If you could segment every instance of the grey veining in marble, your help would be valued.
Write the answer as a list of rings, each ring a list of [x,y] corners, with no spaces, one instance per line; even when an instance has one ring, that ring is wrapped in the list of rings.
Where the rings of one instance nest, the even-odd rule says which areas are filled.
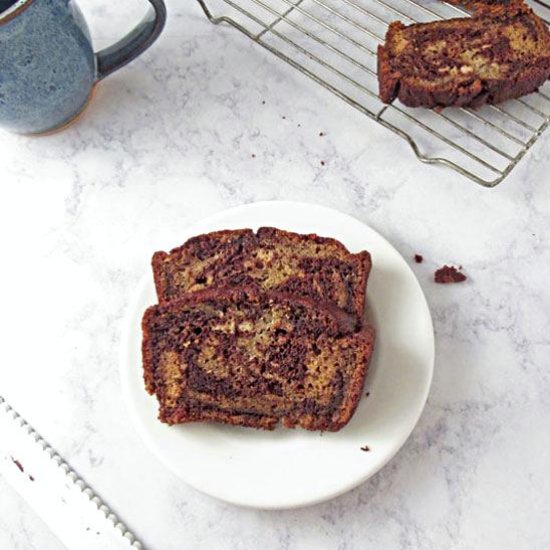
[[[62,134],[33,140],[0,133],[0,235],[4,268],[0,272],[3,295],[0,387],[8,399],[67,459],[151,549],[289,550],[326,549],[547,550],[550,546],[550,292],[550,162],[548,133],[506,181],[495,190],[484,190],[450,171],[420,165],[404,143],[230,30],[209,26],[194,2],[169,2],[171,20],[160,42],[136,62],[103,83],[85,119]],[[203,496],[176,479],[148,452],[131,425],[120,396],[118,358],[121,323],[137,281],[148,268],[151,251],[178,244],[178,232],[192,222],[226,207],[264,199],[296,199],[329,205],[364,220],[388,238],[411,263],[425,291],[433,313],[437,340],[436,374],[429,402],[417,429],[398,456],[374,478],[351,493],[326,504],[298,511],[264,512],[238,509]],[[59,545],[46,528],[0,480],[0,548],[59,550]],[[101,28],[98,46],[114,41],[121,22],[129,25],[142,14],[139,2],[99,3],[81,0],[92,29]],[[445,263],[462,264],[470,279],[462,285],[438,286],[431,282],[434,269]],[[424,264],[412,263],[414,253],[424,254]]]

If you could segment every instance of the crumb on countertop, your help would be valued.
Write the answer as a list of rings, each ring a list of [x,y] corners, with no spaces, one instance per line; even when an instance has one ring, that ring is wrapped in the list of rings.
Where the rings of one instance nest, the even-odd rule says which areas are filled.
[[[24,468],[20,461],[12,457],[11,458],[11,459],[14,465],[19,469],[21,473],[24,473]]]
[[[436,271],[434,277],[435,282],[441,284],[458,283],[463,282],[467,279],[466,275],[454,266],[448,266],[446,265]]]

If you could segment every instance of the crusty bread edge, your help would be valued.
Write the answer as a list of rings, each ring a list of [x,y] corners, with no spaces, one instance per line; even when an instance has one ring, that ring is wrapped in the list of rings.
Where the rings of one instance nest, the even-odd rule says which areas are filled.
[[[162,297],[166,296],[168,287],[166,275],[166,271],[164,269],[164,264],[170,256],[167,252],[159,251],[154,253],[151,263],[155,287],[158,301],[163,302]]]
[[[376,330],[371,326],[367,326],[361,332],[351,336],[362,340],[361,353],[362,351],[362,358],[349,381],[348,386],[344,392],[345,398],[339,411],[333,416],[330,431],[339,431],[348,424],[355,413],[362,396],[365,382],[374,350],[376,338]]]
[[[354,307],[358,321],[358,328],[362,327],[364,322],[364,318],[367,301],[367,294],[368,282],[373,266],[372,256],[369,252],[365,251],[357,255],[356,255],[358,279],[358,286],[360,291],[355,299]]]
[[[278,419],[274,417],[259,415],[232,413],[217,409],[200,410],[194,414],[178,409],[169,417],[163,416],[162,404],[159,419],[166,424],[173,425],[192,423],[200,423],[204,422],[211,423],[220,423],[228,425],[266,430],[271,431],[275,429],[278,423]]]
[[[380,98],[384,103],[389,104],[398,96],[400,84],[400,77],[399,73],[395,72],[392,67],[389,53],[385,45],[379,45],[377,61],[378,67],[377,71],[379,86],[379,94]],[[390,24],[386,33],[384,44],[388,44],[391,40],[394,33],[405,28],[405,25],[399,21],[395,21]]]
[[[155,374],[153,360],[153,352],[150,344],[151,342],[151,334],[149,330],[149,319],[153,317],[157,310],[158,306],[150,306],[145,312],[142,319],[142,355],[143,375],[146,389],[149,394],[154,395],[156,391],[155,382]]]
[[[218,230],[206,233],[193,236],[188,239],[181,245],[174,248],[170,250],[170,255],[174,254],[178,254],[182,252],[188,246],[193,244],[193,242],[202,238],[206,236],[210,238],[214,238],[221,237],[229,235],[233,235],[236,237],[246,236],[255,234],[252,230],[248,228],[244,228],[240,229],[230,229]]]

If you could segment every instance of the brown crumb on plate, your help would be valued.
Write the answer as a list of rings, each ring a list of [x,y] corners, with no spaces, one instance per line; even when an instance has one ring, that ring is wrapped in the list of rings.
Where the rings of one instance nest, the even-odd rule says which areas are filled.
[[[466,275],[453,266],[444,266],[435,272],[434,278],[435,282],[441,284],[458,283],[463,282],[467,279]]]
[[[424,260],[423,256],[419,254],[415,254],[414,259],[417,264],[419,264],[423,262]]]
[[[363,447],[361,447],[361,451],[368,452],[370,452],[370,447],[366,445]]]

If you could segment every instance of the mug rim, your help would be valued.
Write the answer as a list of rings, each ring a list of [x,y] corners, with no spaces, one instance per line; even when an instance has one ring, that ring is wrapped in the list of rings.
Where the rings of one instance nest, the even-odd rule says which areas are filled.
[[[10,7],[4,11],[0,13],[0,25],[1,25],[9,21],[18,15],[23,11],[30,6],[30,4],[35,0],[18,0]]]

